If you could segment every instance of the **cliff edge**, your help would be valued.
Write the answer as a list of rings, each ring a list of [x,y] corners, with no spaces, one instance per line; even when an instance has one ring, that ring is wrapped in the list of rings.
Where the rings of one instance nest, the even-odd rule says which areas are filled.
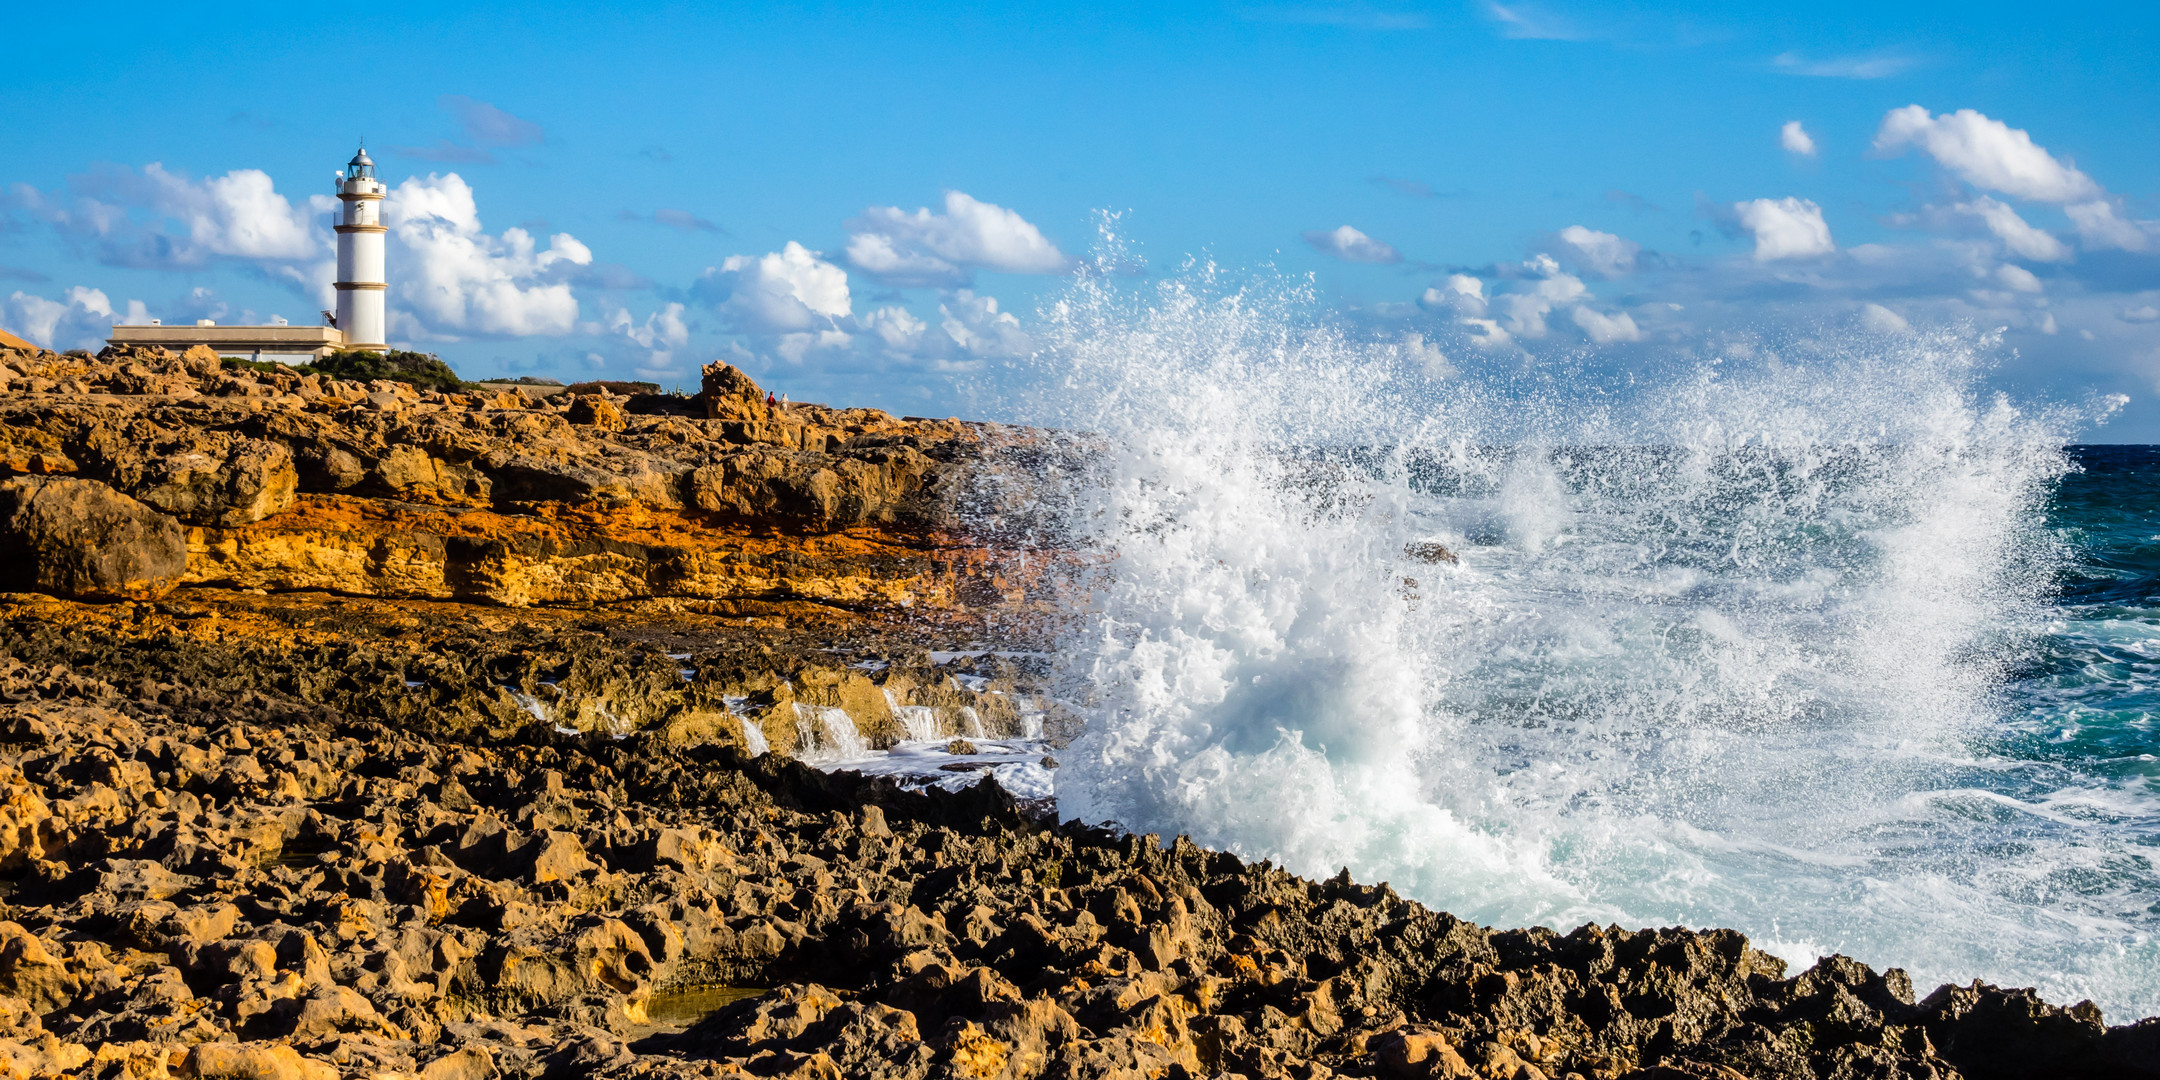
[[[0,545],[45,558],[0,564],[0,587],[87,598],[156,597],[186,585],[526,605],[603,604],[668,597],[707,611],[752,614],[807,604],[863,611],[906,609],[965,620],[1040,603],[1020,562],[970,534],[970,519],[998,487],[986,481],[1036,436],[994,425],[893,417],[878,410],[771,405],[750,377],[725,363],[707,367],[698,396],[564,394],[542,399],[507,390],[444,393],[386,379],[363,383],[234,364],[199,346],[186,354],[114,347],[98,355],[0,352]],[[104,555],[61,554],[71,542]]]

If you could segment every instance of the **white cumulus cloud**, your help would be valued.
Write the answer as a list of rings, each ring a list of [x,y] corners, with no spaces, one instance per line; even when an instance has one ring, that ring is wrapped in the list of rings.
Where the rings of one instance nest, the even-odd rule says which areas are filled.
[[[1874,332],[1887,335],[1900,335],[1910,333],[1912,328],[1907,320],[1895,312],[1879,304],[1870,302],[1863,305],[1860,312],[1860,320],[1863,327]]]
[[[311,258],[321,250],[321,234],[312,227],[311,214],[277,193],[269,175],[258,169],[241,169],[197,182],[166,171],[156,162],[144,168],[144,175],[155,193],[154,208],[184,222],[190,240],[212,253],[253,259],[296,260]]]
[[[968,290],[959,290],[939,306],[941,328],[962,352],[979,357],[1011,357],[1025,355],[1032,347],[1032,340],[1023,332],[1016,315],[1000,310],[997,299],[986,295],[979,296]]]
[[[610,332],[622,335],[642,347],[658,351],[682,346],[688,343],[688,328],[682,317],[685,309],[682,303],[668,303],[663,308],[648,315],[642,323],[635,321],[627,309],[618,307],[608,322]]]
[[[1956,210],[1979,218],[2010,252],[2024,258],[2046,262],[2064,261],[2072,257],[2069,247],[2052,234],[2028,223],[2010,206],[1994,199],[1982,196],[1970,202],[1958,205]]]
[[[76,286],[68,289],[60,301],[16,290],[8,299],[5,305],[5,318],[8,325],[29,341],[56,350],[102,348],[112,326],[118,324],[142,324],[148,321],[146,306],[140,301],[130,301],[125,315],[116,313],[107,294],[99,289]]]
[[[861,329],[876,336],[890,355],[898,359],[929,361],[933,369],[948,371],[973,370],[984,359],[1024,356],[1035,346],[1015,314],[1002,310],[997,298],[963,289],[946,294],[939,303],[935,325],[900,306],[886,306],[870,312],[860,320]]]
[[[1491,302],[1500,309],[1508,332],[1517,337],[1534,339],[1544,337],[1549,331],[1544,317],[1555,308],[1572,304],[1587,294],[1587,288],[1580,279],[1562,271],[1552,256],[1541,254],[1524,263],[1525,269],[1538,276],[1536,283],[1526,291],[1502,293]]]
[[[1616,235],[1595,230],[1579,225],[1571,225],[1559,231],[1557,235],[1563,253],[1577,269],[1601,278],[1616,278],[1634,272],[1641,245]]]
[[[1421,298],[1421,303],[1428,307],[1447,307],[1467,316],[1480,317],[1486,314],[1488,303],[1482,280],[1473,276],[1458,273],[1450,275],[1444,284],[1426,289]]]
[[[1780,130],[1780,145],[1788,152],[1807,157],[1815,157],[1817,153],[1817,144],[1798,119],[1784,123]]]
[[[1401,262],[1402,256],[1398,251],[1386,243],[1372,238],[1354,227],[1346,224],[1331,230],[1315,230],[1303,232],[1302,238],[1315,249],[1344,262],[1387,264]]]
[[[1416,364],[1426,377],[1436,380],[1451,378],[1458,373],[1457,369],[1435,343],[1430,342],[1420,333],[1410,332],[1403,335],[1399,347],[1401,354],[1407,359]]]
[[[575,328],[579,307],[569,283],[557,279],[569,267],[591,264],[591,250],[568,233],[554,234],[544,252],[524,229],[510,228],[497,237],[483,231],[472,188],[456,173],[409,179],[392,190],[387,203],[394,237],[391,297],[399,315],[411,321],[423,335],[498,334],[515,336],[568,334]]]
[[[3,200],[66,234],[95,241],[101,261],[114,265],[166,268],[197,267],[218,256],[270,263],[292,263],[328,256],[329,233],[315,224],[315,217],[336,205],[329,196],[312,196],[299,206],[277,192],[269,174],[257,169],[238,169],[197,181],[153,162],[140,171],[106,168],[72,179],[73,199],[51,196],[27,185],[16,185]]]
[[[1873,144],[1878,151],[1893,152],[1915,145],[1961,179],[1985,189],[2040,202],[2063,203],[2100,198],[2105,194],[2099,185],[2077,169],[2061,161],[2033,142],[2029,134],[1969,108],[1935,117],[1918,104],[1891,110],[1884,116]]]
[[[871,207],[848,224],[847,261],[856,268],[889,284],[907,286],[954,286],[967,283],[973,269],[1036,274],[1063,273],[1072,263],[1039,229],[1016,212],[953,190],[945,193],[943,214],[922,207],[911,213],[896,207]]]
[[[1457,322],[1480,348],[1496,350],[1511,346],[1514,336],[1500,326],[1499,321],[1489,317],[1492,300],[1487,297],[1483,281],[1475,276],[1457,273],[1451,275],[1444,283],[1426,289],[1420,297],[1420,304],[1426,308],[1450,312],[1456,316]],[[1544,263],[1552,264],[1547,257]]]
[[[1739,223],[1754,235],[1754,258],[1759,261],[1819,256],[1834,252],[1836,248],[1819,206],[1813,202],[1795,197],[1779,199],[1760,198],[1733,204],[1733,211]]]
[[[791,333],[780,335],[774,343],[774,352],[789,363],[800,364],[813,353],[845,351],[851,345],[853,338],[849,333],[835,329]]]
[[[1995,271],[1995,278],[2006,287],[2018,292],[2037,293],[2043,291],[2043,286],[2038,277],[2025,268],[2012,264],[2004,264]]]
[[[1643,333],[1630,315],[1624,312],[1609,316],[1599,312],[1585,305],[1577,305],[1571,314],[1573,321],[1596,343],[1634,342],[1642,340]]]
[[[882,341],[889,350],[902,353],[912,353],[918,351],[928,329],[928,323],[901,306],[888,306],[873,310],[860,320],[862,328]]]
[[[738,331],[755,334],[785,334],[838,329],[837,320],[849,317],[853,308],[846,272],[793,240],[780,251],[758,256],[734,255],[706,273],[700,288],[718,295],[717,309],[731,320]],[[802,344],[800,350],[826,341]]]
[[[2152,247],[2152,236],[2143,225],[2123,218],[2110,200],[2097,200],[2087,203],[2066,206],[2064,210],[2077,229],[2081,238],[2090,246],[2140,252]]]

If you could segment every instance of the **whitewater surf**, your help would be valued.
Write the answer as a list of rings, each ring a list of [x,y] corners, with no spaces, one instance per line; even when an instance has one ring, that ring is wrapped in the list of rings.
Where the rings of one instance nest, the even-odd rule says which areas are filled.
[[[1324,321],[1298,282],[1237,280],[1202,265],[1156,282],[1087,275],[1051,309],[1009,416],[1098,436],[1090,469],[1063,489],[1068,526],[1106,558],[1061,650],[1059,692],[1088,717],[1055,776],[1061,814],[1216,845],[1322,877],[1339,868],[1486,924],[1731,926],[1802,967],[1833,951],[1910,971],[1918,985],[1980,977],[2135,1017],[2160,1013],[2160,878],[2153,869],[2160,808],[2150,788],[2153,735],[2148,713],[2122,714],[2128,734],[2091,753],[2051,750],[2061,680],[2034,676],[2061,649],[2077,539],[2048,517],[2078,432],[2106,409],[2021,405],[1982,389],[1993,340],[1977,332],[1887,335],[1841,325],[1611,356],[1543,357]]]

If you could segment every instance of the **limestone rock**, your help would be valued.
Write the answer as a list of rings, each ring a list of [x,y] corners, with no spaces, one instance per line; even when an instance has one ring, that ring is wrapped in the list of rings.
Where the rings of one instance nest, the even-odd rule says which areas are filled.
[[[619,404],[611,398],[599,396],[580,395],[571,402],[566,415],[571,423],[593,427],[605,431],[622,431],[627,425],[626,415]]]
[[[14,922],[0,922],[0,993],[22,1000],[38,1014],[65,1007],[73,998],[81,981],[79,975],[47,949],[46,943]]]
[[[80,1044],[62,1041],[49,1033],[19,1041],[15,1039],[0,1039],[0,1076],[9,1080],[56,1077],[70,1074],[95,1058],[94,1052]]]
[[[206,345],[199,344],[191,346],[181,354],[180,359],[190,373],[199,376],[208,376],[216,374],[220,369],[222,362],[220,355],[213,349]]]
[[[187,554],[184,533],[175,521],[102,484],[88,480],[24,478],[0,483],[0,588],[93,599],[162,596],[176,586],[186,570]]]
[[[194,1080],[337,1080],[340,1074],[336,1067],[328,1063],[304,1059],[291,1045],[257,1043],[241,1044],[220,1042],[197,1045],[188,1051],[178,1070],[179,1075]]]
[[[953,614],[961,619],[1053,594],[1043,586],[1081,564],[1040,548],[1027,556],[967,532],[994,457],[998,491],[1022,491],[1035,451],[1026,432],[989,439],[983,427],[815,405],[765,406],[763,392],[741,372],[715,364],[703,404],[651,394],[638,397],[421,394],[406,384],[224,367],[206,353],[182,358],[158,349],[109,347],[95,358],[14,353],[5,378],[25,391],[0,396],[0,475],[94,480],[193,527],[183,584],[480,601],[504,605],[615,603],[667,598],[735,604],[810,603],[835,608]]]
[[[491,1054],[479,1047],[465,1047],[431,1061],[419,1071],[420,1080],[496,1080],[500,1073]]]
[[[239,439],[216,448],[216,455],[199,451],[179,453],[149,463],[127,488],[134,497],[189,524],[230,527],[261,521],[288,509],[294,502],[298,480],[291,450],[284,444],[257,439]]]

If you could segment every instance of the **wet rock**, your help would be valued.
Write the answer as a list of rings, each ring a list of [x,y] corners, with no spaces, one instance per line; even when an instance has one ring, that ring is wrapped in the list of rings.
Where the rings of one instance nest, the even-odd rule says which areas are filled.
[[[1431,564],[1455,564],[1458,560],[1454,552],[1445,546],[1436,542],[1424,541],[1407,544],[1404,549],[1404,556],[1413,561]]]

